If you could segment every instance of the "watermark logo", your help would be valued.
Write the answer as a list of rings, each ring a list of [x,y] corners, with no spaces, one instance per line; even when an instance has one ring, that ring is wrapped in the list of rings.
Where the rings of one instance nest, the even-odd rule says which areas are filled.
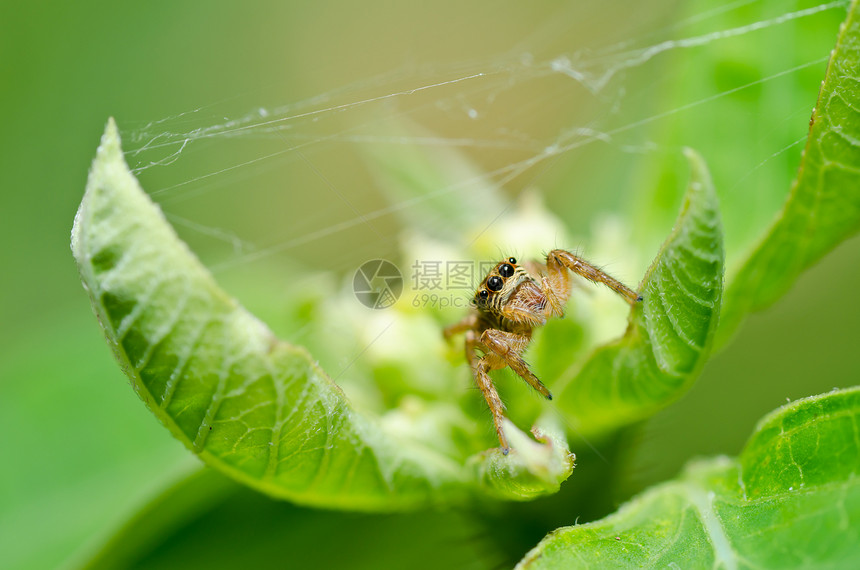
[[[399,300],[406,286],[413,297],[410,303],[417,308],[468,308],[478,285],[498,263],[494,261],[479,262],[456,260],[417,260],[410,266],[411,274],[409,281],[404,281],[403,275],[396,265],[386,260],[378,259],[366,262],[355,272],[353,286],[356,297],[365,307],[376,309],[389,308]]]
[[[403,290],[403,278],[398,268],[392,263],[382,258],[365,262],[356,271],[353,281],[353,286],[356,297],[366,307],[374,309],[384,309],[392,306],[399,298]]]

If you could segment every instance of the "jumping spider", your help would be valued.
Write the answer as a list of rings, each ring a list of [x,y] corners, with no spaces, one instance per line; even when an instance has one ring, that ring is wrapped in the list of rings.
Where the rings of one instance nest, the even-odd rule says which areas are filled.
[[[544,397],[551,400],[551,393],[529,368],[521,356],[531,340],[533,330],[545,324],[549,317],[563,317],[565,304],[570,296],[571,286],[568,269],[590,281],[606,285],[632,305],[642,300],[641,296],[601,270],[568,251],[556,249],[549,252],[545,264],[527,261],[524,268],[512,257],[498,263],[488,274],[478,288],[471,302],[474,309],[465,319],[446,328],[444,334],[446,340],[459,333],[465,333],[465,352],[476,382],[488,404],[503,453],[508,454],[509,446],[502,429],[504,406],[488,373],[493,370],[509,367]],[[480,350],[484,356],[477,355],[476,350]]]

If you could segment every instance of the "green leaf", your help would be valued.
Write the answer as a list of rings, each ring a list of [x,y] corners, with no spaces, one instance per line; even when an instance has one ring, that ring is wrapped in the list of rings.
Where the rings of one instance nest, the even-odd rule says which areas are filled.
[[[811,120],[807,143],[798,174],[786,203],[768,232],[732,278],[727,290],[719,336],[720,345],[729,339],[746,313],[766,308],[788,290],[800,274],[838,244],[860,230],[860,8],[855,0],[840,31]]]
[[[722,293],[724,252],[717,198],[705,164],[697,154],[687,150],[692,172],[684,204],[675,227],[648,271],[639,289],[644,300],[632,309],[627,330],[622,338],[596,350],[578,372],[570,371],[553,384],[559,406],[575,424],[578,432],[583,435],[603,433],[643,418],[680,396],[690,385],[707,359],[718,320]]]
[[[860,390],[856,387],[796,401],[763,418],[738,459],[719,458],[690,465],[679,479],[659,486],[631,500],[613,515],[592,523],[558,529],[548,536],[522,560],[518,568],[620,567],[712,567],[733,568],[854,567],[860,556],[860,480],[855,476],[860,469]]]
[[[224,292],[167,223],[159,208],[146,196],[124,162],[116,127],[111,119],[98,151],[72,234],[72,247],[83,281],[111,348],[138,395],[179,440],[213,467],[246,484],[271,495],[313,505],[370,510],[404,509],[424,504],[460,501],[482,492],[517,500],[556,490],[572,469],[572,462],[565,447],[548,442],[545,464],[535,464],[526,450],[503,457],[498,450],[471,458],[440,452],[435,442],[442,435],[434,429],[406,437],[398,432],[403,423],[390,423],[352,407],[338,386],[319,367],[305,350],[280,341],[257,319]],[[413,421],[421,426],[434,411],[430,406]],[[522,483],[500,487],[494,483],[502,476]],[[483,476],[474,464],[485,467]]]

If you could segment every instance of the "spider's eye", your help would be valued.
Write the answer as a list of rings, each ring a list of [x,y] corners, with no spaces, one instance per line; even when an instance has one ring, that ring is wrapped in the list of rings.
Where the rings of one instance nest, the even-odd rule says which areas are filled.
[[[506,263],[500,266],[498,271],[502,277],[507,278],[514,274],[514,269],[511,265]]]
[[[497,276],[491,276],[487,281],[487,288],[493,291],[497,291],[501,290],[503,286],[503,282],[501,278]]]
[[[489,292],[485,289],[483,289],[479,291],[478,296],[481,300],[485,300],[489,297]]]
[[[517,262],[515,258],[514,257],[510,257],[508,260],[509,263],[513,265],[516,265]]]

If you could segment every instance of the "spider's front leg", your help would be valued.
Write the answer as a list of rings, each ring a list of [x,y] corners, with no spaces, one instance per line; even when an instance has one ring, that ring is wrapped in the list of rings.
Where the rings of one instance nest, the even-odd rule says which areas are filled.
[[[474,314],[470,314],[470,315],[458,322],[448,326],[443,331],[443,336],[446,340],[450,340],[454,336],[461,333],[474,329],[478,317]]]
[[[580,276],[595,283],[602,283],[624,298],[631,306],[643,298],[636,292],[590,263],[572,253],[565,250],[555,249],[548,253],[546,264],[548,280],[557,297],[564,303],[569,298],[570,292],[569,277],[566,271],[567,268]]]

